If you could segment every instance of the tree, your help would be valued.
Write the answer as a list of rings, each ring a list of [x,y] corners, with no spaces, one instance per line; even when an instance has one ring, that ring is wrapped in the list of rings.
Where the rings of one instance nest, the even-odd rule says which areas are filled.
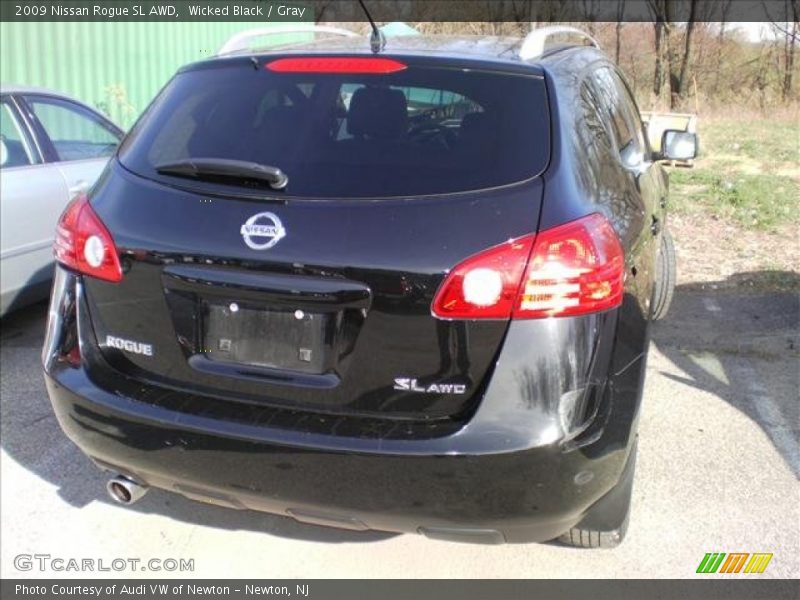
[[[781,23],[772,22],[773,28],[784,36],[783,45],[783,72],[781,90],[781,97],[784,102],[788,102],[791,99],[792,93],[796,46],[800,32],[800,0],[786,0],[785,8],[787,17],[791,17],[792,21]]]
[[[617,20],[615,30],[615,60],[618,65],[620,63],[621,43],[622,28],[625,11],[625,0],[617,0],[616,13]]]
[[[714,78],[714,82],[712,92],[715,96],[718,91],[723,64],[725,40],[725,35],[727,19],[729,12],[732,0],[721,0],[720,5],[720,18],[717,42],[717,49],[716,66]]]
[[[666,30],[666,23],[668,7],[667,0],[648,0],[649,6],[654,16],[654,28],[655,62],[653,84],[653,92],[656,99],[660,98],[664,81],[663,72],[665,59],[664,52],[664,38]]]
[[[648,0],[648,5],[654,17],[655,39],[655,62],[653,91],[657,98],[661,97],[662,90],[665,79],[669,82],[669,103],[671,111],[677,109],[680,105],[685,94],[688,71],[691,54],[692,34],[694,30],[698,5],[697,0],[688,0],[688,17],[683,32],[682,40],[679,34],[680,29],[674,19],[676,12],[676,4],[671,0]],[[664,76],[666,70],[667,77]]]
[[[689,0],[689,13],[685,31],[683,50],[679,67],[671,61],[670,68],[671,73],[670,78],[671,87],[670,94],[670,106],[673,110],[678,107],[685,94],[686,84],[688,80],[687,76],[691,53],[691,41],[696,19],[697,0]]]

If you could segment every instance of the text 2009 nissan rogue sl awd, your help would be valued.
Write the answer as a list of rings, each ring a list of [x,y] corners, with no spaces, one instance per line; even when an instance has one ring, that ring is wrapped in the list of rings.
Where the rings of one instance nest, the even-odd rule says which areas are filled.
[[[557,43],[552,29],[535,31],[526,40],[418,37],[394,40],[376,54],[364,38],[348,37],[262,51],[242,50],[187,66],[172,78],[133,128],[93,189],[70,205],[60,219],[55,247],[57,266],[43,359],[49,395],[63,430],[99,466],[116,474],[108,489],[118,502],[132,503],[152,485],[217,505],[260,510],[340,528],[417,532],[432,538],[479,542],[563,541],[582,546],[614,546],[627,528],[636,451],[636,431],[651,321],[666,312],[674,279],[673,252],[664,224],[668,180],[657,159],[693,157],[696,141],[690,133],[666,131],[661,155],[651,151],[632,95],[616,67],[592,44]]]

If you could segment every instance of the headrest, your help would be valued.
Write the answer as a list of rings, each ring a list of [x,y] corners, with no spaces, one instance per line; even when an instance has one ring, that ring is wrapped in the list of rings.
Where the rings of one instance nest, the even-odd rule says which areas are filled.
[[[367,136],[378,139],[397,139],[406,133],[408,125],[407,104],[405,96],[401,91],[388,88],[364,87],[358,89],[351,97],[347,120],[347,132],[354,136]]]
[[[462,119],[460,127],[460,131],[462,135],[466,134],[467,135],[482,134],[492,127],[492,125],[487,114],[483,112],[473,112],[465,115]]]

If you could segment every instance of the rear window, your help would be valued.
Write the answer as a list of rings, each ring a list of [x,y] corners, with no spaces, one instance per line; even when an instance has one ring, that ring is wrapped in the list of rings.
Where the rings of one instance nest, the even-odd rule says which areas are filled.
[[[544,81],[537,76],[468,69],[415,66],[388,74],[298,73],[275,72],[238,61],[232,64],[185,71],[173,78],[134,129],[121,149],[120,160],[130,170],[155,179],[176,181],[174,176],[156,173],[156,166],[190,158],[217,158],[253,162],[280,168],[290,178],[284,194],[305,197],[388,197],[452,193],[496,187],[524,181],[542,172],[549,156],[548,116]],[[234,185],[257,185],[242,181]]]

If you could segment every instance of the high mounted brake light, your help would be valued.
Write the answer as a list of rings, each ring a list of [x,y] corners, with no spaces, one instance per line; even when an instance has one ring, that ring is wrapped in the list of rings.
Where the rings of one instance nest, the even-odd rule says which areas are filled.
[[[624,252],[615,231],[606,218],[599,214],[593,214],[572,222],[532,235],[522,237],[494,247],[468,258],[451,270],[437,293],[432,306],[433,316],[446,319],[526,319],[578,315],[611,309],[621,304],[623,292]]]
[[[54,254],[57,261],[63,265],[85,275],[112,282],[120,282],[123,276],[117,249],[109,232],[92,208],[86,196],[82,195],[72,201],[64,211],[58,222],[54,244]]]
[[[392,59],[375,57],[300,57],[296,58],[283,58],[274,60],[264,65],[268,70],[281,73],[331,73],[354,74],[388,74],[398,72],[406,69],[408,65]]]

